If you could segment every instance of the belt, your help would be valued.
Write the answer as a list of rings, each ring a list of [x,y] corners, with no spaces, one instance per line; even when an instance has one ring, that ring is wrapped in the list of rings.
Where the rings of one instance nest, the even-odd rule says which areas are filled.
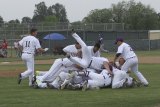
[[[31,54],[33,53],[25,52],[21,52],[24,53]]]
[[[91,60],[88,66],[89,69],[91,65],[93,60]]]

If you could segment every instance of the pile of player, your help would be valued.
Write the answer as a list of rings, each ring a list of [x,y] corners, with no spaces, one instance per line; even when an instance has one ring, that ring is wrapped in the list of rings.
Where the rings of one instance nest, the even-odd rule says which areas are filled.
[[[130,46],[124,42],[122,38],[117,38],[115,44],[119,45],[118,46],[118,50],[116,55],[114,61],[110,62],[107,58],[103,57],[100,57],[100,51],[99,53],[100,46],[101,41],[97,43],[93,46],[87,46],[78,35],[75,32],[71,34],[76,41],[75,45],[70,45],[64,48],[63,51],[66,52],[67,56],[66,58],[60,58],[55,60],[49,71],[36,71],[36,77],[34,77],[34,87],[37,88],[45,88],[62,89],[66,88],[71,89],[80,89],[84,90],[89,89],[98,89],[104,87],[118,88],[129,87],[139,87],[140,85],[147,86],[148,86],[148,82],[145,78],[138,70],[138,60],[136,55]],[[139,81],[140,82],[137,81],[128,74],[130,68],[130,72],[134,72],[134,74],[138,77]],[[120,60],[117,62],[118,58]]]

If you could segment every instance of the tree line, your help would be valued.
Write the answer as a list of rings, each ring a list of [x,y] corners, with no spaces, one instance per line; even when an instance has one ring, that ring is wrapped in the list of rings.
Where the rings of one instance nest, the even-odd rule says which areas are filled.
[[[72,24],[78,24],[97,23],[124,23],[125,27],[125,29],[130,30],[143,30],[156,29],[160,29],[160,13],[156,12],[153,8],[148,5],[145,5],[140,2],[136,2],[132,0],[128,1],[125,1],[119,2],[116,4],[112,4],[112,6],[110,8],[98,9],[93,10],[89,12],[89,14],[80,21],[73,22]],[[23,17],[21,23],[18,19],[9,21],[6,23],[20,23],[24,24],[31,23],[50,23],[50,22],[54,23],[61,22],[65,23],[69,23],[69,20],[68,20],[65,7],[61,4],[57,3],[48,7],[46,6],[45,2],[41,2],[35,5],[35,7],[34,14],[32,18],[28,17]],[[0,23],[4,23],[3,19],[0,15]]]

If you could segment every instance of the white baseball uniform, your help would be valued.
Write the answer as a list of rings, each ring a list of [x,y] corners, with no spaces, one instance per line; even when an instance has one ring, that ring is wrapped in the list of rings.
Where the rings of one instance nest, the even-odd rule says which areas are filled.
[[[74,57],[71,56],[69,59],[74,63],[84,68],[87,68],[88,67],[91,60],[91,54],[87,54],[89,53],[89,51],[86,44],[85,45],[84,41],[82,41],[82,39],[75,33],[71,35],[73,36],[73,38],[81,45],[82,49],[82,58]]]
[[[127,78],[128,80],[128,74],[124,71],[117,69],[113,67],[113,71],[112,71],[114,76],[113,77],[112,84],[112,88],[119,88],[123,87],[123,85],[126,80]]]
[[[46,74],[42,76],[37,78],[38,79],[42,82],[45,81],[54,81],[59,74],[63,71],[73,70],[77,70],[77,68],[75,68],[74,64],[72,64],[74,63],[69,60],[67,59],[69,58],[63,58],[65,59],[58,58],[60,59],[56,59],[51,67],[48,72],[44,73]]]
[[[104,69],[103,64],[105,62],[109,62],[107,58],[101,57],[92,57],[92,61],[89,67],[89,68],[94,69],[97,71],[100,71]]]
[[[148,81],[146,79],[138,70],[138,59],[132,48],[128,44],[123,42],[118,48],[118,49],[117,53],[121,53],[121,56],[126,60],[121,69],[122,70],[127,72],[129,69],[130,68],[132,69],[130,70],[134,72],[134,73],[144,85],[148,85]]]
[[[99,51],[95,52],[93,50],[94,46],[88,46],[88,49],[92,57],[100,57],[100,52]]]
[[[78,51],[80,51],[74,46],[76,45],[69,45],[64,48],[63,49],[64,52],[73,56],[77,56]]]
[[[89,77],[88,81],[87,88],[91,88],[91,89],[95,87],[105,87],[110,85],[111,83],[111,76],[107,73],[110,73],[106,70],[104,70],[99,74],[98,74],[94,72],[89,72],[88,78]]]
[[[23,47],[22,55],[22,59],[25,63],[27,67],[27,70],[25,72],[21,73],[22,80],[23,79],[27,77],[29,77],[29,86],[33,85],[32,84],[32,79],[34,75],[34,58],[35,50],[39,48],[41,48],[39,41],[36,37],[30,35],[25,37],[20,41],[19,40],[19,45]]]

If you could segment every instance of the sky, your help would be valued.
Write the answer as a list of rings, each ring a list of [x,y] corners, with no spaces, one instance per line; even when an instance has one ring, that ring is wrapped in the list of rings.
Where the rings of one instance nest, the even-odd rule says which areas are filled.
[[[64,5],[67,13],[67,16],[70,22],[79,21],[80,21],[89,14],[90,11],[96,9],[110,8],[113,3],[116,4],[120,1],[122,1],[123,0],[0,0],[0,16],[3,17],[3,20],[6,21],[18,19],[21,21],[22,18],[26,16],[28,16],[32,18],[35,8],[35,4],[37,4],[43,1],[45,2],[47,6],[50,6],[54,4],[59,3]],[[153,8],[158,12],[160,12],[160,8],[159,3],[160,5],[160,0],[135,0],[136,2],[140,1],[144,4],[146,5],[150,5]],[[129,0],[125,0],[123,1],[128,1]]]

